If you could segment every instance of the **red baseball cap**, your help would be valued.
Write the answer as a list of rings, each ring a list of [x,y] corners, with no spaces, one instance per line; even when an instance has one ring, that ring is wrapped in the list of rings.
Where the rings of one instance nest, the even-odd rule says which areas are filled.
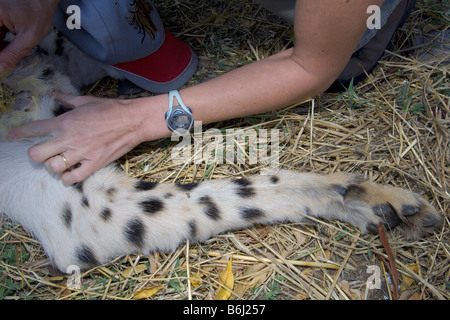
[[[98,61],[111,66],[118,73],[138,86],[155,93],[164,93],[179,88],[191,78],[198,64],[197,56],[188,46],[165,29],[153,4],[147,0],[123,0],[113,1],[109,0],[81,1],[77,2],[80,18],[80,24],[78,28],[71,28],[67,25],[71,15],[69,8],[73,1],[60,0],[54,19],[54,24],[60,32],[84,52]]]
[[[165,32],[165,40],[161,47],[155,52],[143,58],[134,61],[121,63],[112,65],[113,68],[130,81],[138,86],[155,93],[164,93],[181,87],[192,75],[195,71],[198,61],[196,54],[184,43],[178,39],[166,29]]]

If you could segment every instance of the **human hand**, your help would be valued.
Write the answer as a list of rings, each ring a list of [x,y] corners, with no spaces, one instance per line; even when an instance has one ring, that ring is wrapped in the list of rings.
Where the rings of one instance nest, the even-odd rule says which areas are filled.
[[[47,34],[51,28],[54,14],[59,0],[0,0],[0,40],[3,40],[6,34],[6,29],[15,35],[15,39],[0,50],[0,73],[7,71],[15,67],[18,61],[23,57],[31,53],[31,49],[39,43]]]
[[[128,100],[108,99],[85,96],[75,96],[67,94],[55,93],[55,99],[74,109],[52,119],[35,121],[12,130],[8,136],[9,140],[42,136],[50,136],[50,139],[29,149],[29,157],[36,162],[44,162],[48,169],[58,173],[62,173],[62,181],[66,184],[72,184],[84,180],[87,176],[112,162],[142,142],[138,130],[143,121],[140,111],[139,99]],[[68,171],[67,163],[72,167]]]

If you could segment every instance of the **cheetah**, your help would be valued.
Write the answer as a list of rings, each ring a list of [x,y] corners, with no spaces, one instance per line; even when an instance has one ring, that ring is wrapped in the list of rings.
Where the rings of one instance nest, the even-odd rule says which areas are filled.
[[[73,265],[84,269],[103,264],[117,257],[132,253],[148,254],[152,252],[174,250],[185,241],[200,242],[226,231],[247,228],[255,224],[272,224],[282,222],[305,222],[309,217],[330,220],[339,220],[360,229],[362,233],[375,231],[379,223],[384,223],[389,229],[398,228],[409,238],[419,238],[441,226],[444,218],[421,196],[408,190],[374,183],[350,173],[337,173],[326,175],[299,172],[294,170],[280,170],[275,173],[235,179],[220,179],[188,184],[177,184],[140,181],[128,176],[114,164],[108,166],[93,174],[82,182],[72,185],[63,185],[59,174],[50,171],[41,163],[32,162],[27,152],[30,147],[43,141],[44,137],[12,141],[5,139],[11,129],[29,121],[47,119],[57,116],[66,110],[51,95],[52,90],[75,94],[84,81],[90,81],[108,74],[108,70],[86,56],[70,43],[61,41],[61,35],[52,33],[34,50],[34,54],[23,59],[15,70],[4,77],[2,84],[2,94],[10,99],[0,110],[0,211],[22,226],[42,244],[51,265],[63,274]],[[55,43],[64,47],[64,54],[52,54],[62,48],[55,48]],[[91,73],[80,75],[82,65]],[[78,76],[67,76],[71,68]]]

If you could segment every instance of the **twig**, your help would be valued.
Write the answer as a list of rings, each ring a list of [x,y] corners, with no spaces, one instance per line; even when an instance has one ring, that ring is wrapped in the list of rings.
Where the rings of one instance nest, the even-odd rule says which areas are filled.
[[[390,246],[383,223],[380,222],[378,226],[378,233],[381,241],[388,257],[389,265],[390,266],[387,266],[390,271],[392,277],[393,287],[393,300],[397,300],[398,298],[398,273],[394,257],[391,250]]]

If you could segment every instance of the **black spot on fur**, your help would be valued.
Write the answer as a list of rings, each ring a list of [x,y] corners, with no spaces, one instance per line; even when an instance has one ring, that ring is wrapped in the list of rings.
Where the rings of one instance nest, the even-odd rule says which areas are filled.
[[[72,110],[73,108],[70,107],[63,104],[57,102],[53,110],[53,115],[56,117]]]
[[[251,220],[257,219],[263,217],[265,214],[263,210],[257,208],[251,207],[244,207],[239,209],[239,212],[244,219],[248,221]]]
[[[313,215],[312,214],[311,209],[309,207],[305,207],[304,209],[304,213],[309,216]]]
[[[146,230],[145,229],[145,225],[140,218],[133,218],[125,225],[124,230],[124,234],[127,240],[132,243],[137,247],[140,248],[143,246],[145,237]]]
[[[50,79],[54,75],[55,71],[55,70],[51,68],[47,68],[43,70],[38,76],[39,79],[44,80]]]
[[[134,186],[137,191],[148,191],[153,189],[159,184],[156,182],[142,181],[138,181]]]
[[[72,212],[69,204],[67,202],[64,206],[63,211],[63,219],[66,226],[66,227],[70,229],[72,220]]]
[[[270,182],[274,184],[275,184],[279,182],[279,177],[274,175],[272,177],[271,175]]]
[[[387,203],[379,205],[377,205],[373,206],[372,210],[377,216],[381,217],[386,228],[391,229],[398,225],[401,221],[400,219],[395,212],[395,211],[391,204]]]
[[[190,239],[195,240],[197,237],[197,222],[195,220],[191,220],[189,223],[189,235]]]
[[[62,33],[61,36],[58,32],[58,37],[55,42],[56,48],[54,54],[58,56],[62,56],[64,52],[64,39],[62,37]]]
[[[239,186],[239,187],[236,193],[241,197],[243,198],[247,198],[251,197],[255,195],[255,191],[253,187],[251,187],[251,183],[248,179],[244,178],[239,179],[233,180],[233,183]]]
[[[344,187],[340,185],[332,185],[332,188],[337,192],[343,197],[345,197],[347,194],[347,188]]]
[[[417,214],[419,212],[419,208],[415,206],[411,205],[402,205],[402,208],[401,213],[405,216],[409,216]]]
[[[87,199],[86,195],[83,195],[81,202],[82,206],[86,208],[89,208],[90,206],[89,200]]]
[[[116,195],[117,191],[117,189],[113,187],[111,187],[106,190],[106,196],[110,202],[114,202],[114,199]]]
[[[164,203],[160,200],[156,198],[152,198],[145,201],[140,202],[139,204],[144,213],[152,215],[157,213],[164,209]]]
[[[233,183],[240,186],[245,187],[247,187],[251,185],[251,182],[246,178],[240,178],[242,179],[238,179],[232,180]]]
[[[254,188],[250,187],[242,187],[237,190],[237,193],[240,197],[245,198],[249,198],[255,195],[256,194]]]
[[[83,193],[83,182],[78,182],[74,184],[73,183],[73,187],[78,191],[81,193]]]
[[[218,220],[221,218],[219,209],[209,196],[201,196],[203,197],[199,198],[198,203],[203,206],[204,206],[204,212],[206,216],[213,220]]]
[[[357,184],[351,184],[350,186],[344,187],[340,185],[332,185],[332,188],[337,192],[343,197],[346,199],[359,199],[364,196],[365,192],[366,192],[365,188]]]
[[[373,206],[373,208],[372,208],[374,212],[377,216],[382,216],[386,214],[393,214],[394,212],[394,210],[391,204],[389,203],[384,203],[386,204],[381,204]]]
[[[36,55],[40,56],[45,55],[43,56],[48,56],[49,54],[49,52],[40,46],[39,45],[35,47],[34,50],[33,50]]]
[[[105,208],[101,211],[100,215],[103,220],[104,221],[106,222],[111,220],[112,214],[112,213],[111,209],[107,208]]]
[[[173,195],[172,193],[166,193],[162,196],[166,199],[168,199],[174,196]]]
[[[178,183],[176,184],[177,188],[181,190],[182,191],[190,191],[194,189],[198,186],[198,183],[194,182],[192,183],[188,183],[184,184]]]
[[[76,256],[78,260],[79,261],[83,264],[88,265],[97,265],[99,264],[94,254],[90,248],[85,245],[83,245],[76,250]]]

